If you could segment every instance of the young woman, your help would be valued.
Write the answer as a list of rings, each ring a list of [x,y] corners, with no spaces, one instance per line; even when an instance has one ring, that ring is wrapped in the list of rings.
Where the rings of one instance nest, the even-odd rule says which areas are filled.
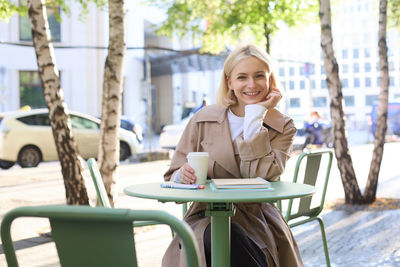
[[[187,184],[196,182],[194,171],[187,162],[186,155],[191,151],[208,152],[210,157],[207,175],[211,178],[243,178],[262,177],[267,180],[274,181],[282,174],[289,156],[296,129],[292,120],[275,109],[282,96],[277,87],[276,80],[271,68],[270,56],[263,50],[254,45],[250,44],[236,48],[225,60],[220,87],[217,92],[216,105],[208,105],[197,112],[189,122],[178,145],[169,170],[164,174],[164,179]],[[278,210],[271,203],[235,203],[235,214],[231,220],[231,266],[303,266],[299,251],[290,229]],[[194,203],[187,212],[184,219],[193,229],[199,243],[203,266],[211,266],[210,218],[204,215],[206,203]],[[162,266],[185,266],[185,258],[179,242],[179,238],[175,237],[164,255]]]

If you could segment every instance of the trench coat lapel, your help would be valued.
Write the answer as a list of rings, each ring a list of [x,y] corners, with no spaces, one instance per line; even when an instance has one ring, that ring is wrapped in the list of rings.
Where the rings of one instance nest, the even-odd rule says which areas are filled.
[[[236,161],[230,130],[229,122],[227,118],[227,109],[225,109],[219,113],[215,113],[210,116],[203,116],[198,119],[198,121],[204,121],[215,122],[210,124],[207,128],[207,130],[204,134],[204,138],[202,142],[202,145],[210,155],[211,159],[216,161],[220,166],[230,173],[235,177],[240,177],[240,171]]]

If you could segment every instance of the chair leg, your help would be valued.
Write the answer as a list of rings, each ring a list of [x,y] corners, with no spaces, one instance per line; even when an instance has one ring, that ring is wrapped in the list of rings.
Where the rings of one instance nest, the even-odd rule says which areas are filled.
[[[324,250],[326,261],[327,266],[329,267],[331,266],[327,242],[325,231],[324,223],[321,217],[318,216],[317,219],[319,223],[320,227],[321,233],[323,244]]]

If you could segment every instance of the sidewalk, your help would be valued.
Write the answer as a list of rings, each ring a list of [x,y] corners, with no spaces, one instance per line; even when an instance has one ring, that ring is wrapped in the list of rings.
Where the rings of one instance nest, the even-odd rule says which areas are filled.
[[[323,216],[332,266],[400,266],[400,230],[398,226],[400,221],[400,209],[372,211],[354,208],[350,210],[324,210]],[[136,234],[137,252],[139,259],[139,266],[144,267],[160,266],[162,256],[171,239],[169,229],[164,226],[158,226]],[[60,266],[54,245],[49,238],[34,237],[24,240],[17,239],[19,245],[26,248],[17,251],[21,266]],[[305,266],[325,266],[325,261],[319,227],[317,222],[313,222],[292,229],[300,249]],[[390,197],[400,199],[400,168],[392,166],[398,166],[398,151],[400,151],[400,143],[390,143],[385,146],[384,158],[382,164],[377,197],[386,198]],[[170,161],[165,161],[142,163],[144,167],[139,170],[136,164],[123,164],[120,168],[121,177],[136,176],[135,182],[142,182],[147,173],[151,171],[155,179],[159,179]],[[164,204],[138,199],[133,200],[121,193],[118,202],[118,207],[125,207],[147,209],[163,209],[180,218],[181,214],[181,206],[173,203]],[[351,151],[355,168],[360,187],[364,188],[371,156],[372,145],[356,146]],[[333,201],[344,196],[338,169],[334,160],[327,195],[327,201]],[[48,202],[57,202],[62,201],[62,180],[47,183],[57,183],[57,190],[50,192],[48,197],[40,196]],[[27,187],[23,198],[15,200],[15,206],[30,202],[32,197],[36,198],[37,194]],[[296,159],[294,156],[287,164],[287,173],[291,173]],[[0,266],[6,266],[4,256],[0,249]],[[127,179],[122,181],[121,188],[133,181]],[[37,226],[31,224],[29,229],[40,229],[38,222]],[[14,192],[6,192],[12,197]],[[154,180],[146,180],[150,182]]]

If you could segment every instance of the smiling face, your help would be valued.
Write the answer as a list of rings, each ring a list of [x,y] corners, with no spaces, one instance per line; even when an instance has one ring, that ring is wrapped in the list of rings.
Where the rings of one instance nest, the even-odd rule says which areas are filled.
[[[269,71],[267,66],[264,62],[253,56],[249,56],[241,60],[233,69],[228,79],[228,89],[233,91],[239,103],[231,108],[232,112],[239,116],[244,116],[244,109],[245,105],[258,103],[265,100],[269,90]]]

